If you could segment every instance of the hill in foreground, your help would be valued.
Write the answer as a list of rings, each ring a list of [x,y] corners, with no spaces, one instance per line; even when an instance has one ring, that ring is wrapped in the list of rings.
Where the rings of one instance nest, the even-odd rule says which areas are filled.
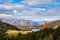
[[[12,25],[5,23],[0,21],[0,28],[2,28],[6,30],[18,30],[18,28]]]

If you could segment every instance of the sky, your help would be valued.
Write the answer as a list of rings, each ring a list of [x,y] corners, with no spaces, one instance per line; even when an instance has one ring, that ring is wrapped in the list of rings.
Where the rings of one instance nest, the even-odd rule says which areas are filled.
[[[45,21],[43,20],[47,21],[60,20],[60,0],[0,0],[0,18],[13,19],[23,19],[35,21]]]

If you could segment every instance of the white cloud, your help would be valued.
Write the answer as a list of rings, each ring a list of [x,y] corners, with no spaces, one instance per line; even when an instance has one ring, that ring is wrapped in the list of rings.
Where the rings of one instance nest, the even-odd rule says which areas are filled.
[[[49,21],[49,22],[53,21],[60,20],[60,17],[39,17],[41,18],[37,17],[34,19],[32,19],[32,18],[28,20],[39,21]]]
[[[17,10],[13,10],[13,13],[16,14],[19,12]]]
[[[42,10],[37,9],[39,8],[35,9],[37,8],[33,8],[29,10],[22,10],[22,12],[17,12],[19,13],[15,14],[19,20],[20,18],[24,19],[36,21],[50,21],[59,20],[60,18],[60,10],[57,8],[50,9],[46,10],[48,9]]]
[[[60,8],[54,8],[46,10],[45,14],[43,15],[46,16],[60,16]]]
[[[19,19],[24,19],[36,21],[50,21],[59,20],[60,18],[60,16],[58,16],[60,12],[59,13],[60,10],[55,8],[53,9],[44,10],[34,9],[35,8],[29,10],[28,8],[28,10],[26,9],[27,10],[22,9],[22,12],[18,12],[14,15],[9,15],[11,14],[7,15],[9,14],[0,14],[0,18],[11,18],[16,19],[14,18]],[[55,16],[50,16],[53,15]],[[16,11],[18,11],[17,9]],[[19,9],[19,11],[20,11],[20,10]],[[52,10],[52,11],[51,12],[51,10]],[[56,15],[57,15],[57,16],[56,17]]]
[[[6,17],[7,18],[12,16],[14,15],[6,14],[0,14],[0,18],[5,18]]]
[[[51,21],[60,20],[60,18],[54,17],[44,17],[39,20],[41,21]]]
[[[31,6],[40,5],[48,4],[52,2],[52,0],[25,0],[20,3]]]
[[[27,7],[23,5],[17,4],[8,4],[10,5],[2,4],[4,5],[0,4],[0,8],[9,10],[16,9],[22,9],[20,8],[24,9],[28,8]]]
[[[43,8],[33,8],[29,7],[32,6],[41,5],[48,4],[52,2],[51,0],[27,0],[20,2],[23,4],[11,4],[7,5],[7,3],[2,5],[0,5],[0,9],[12,10],[11,14],[12,13],[15,15],[12,15],[8,14],[10,15],[6,14],[0,14],[0,18],[8,18],[6,17],[11,18],[15,19],[14,18],[20,19],[20,18],[32,20],[37,21],[45,21],[43,20],[48,21],[56,20],[60,19],[60,18],[56,18],[58,16],[60,16],[60,9],[58,8],[49,9]],[[29,5],[29,6],[26,6],[26,4]],[[56,17],[54,17],[55,15]],[[46,16],[47,16],[47,17],[46,18]],[[54,18],[54,19],[53,20],[53,18]]]
[[[11,10],[14,9],[14,10],[17,10],[11,13],[15,13],[16,11],[19,11],[15,15],[18,16],[18,18],[25,18],[25,17],[27,18],[28,17],[29,18],[29,16],[32,16],[31,18],[34,19],[35,18],[36,19],[37,17],[39,18],[39,17],[42,17],[42,16],[45,17],[45,16],[48,16],[49,17],[49,16],[57,16],[60,15],[60,11],[59,8],[48,9],[48,10],[44,8],[32,8],[30,9],[25,6],[22,5],[2,5],[2,6],[0,6],[0,9],[2,7],[2,8],[7,8],[7,10]],[[35,15],[36,17],[34,17]],[[32,17],[34,17],[34,18],[32,18]],[[21,16],[23,16],[21,17]],[[16,9],[15,8],[16,8]],[[27,16],[27,17],[26,17]]]

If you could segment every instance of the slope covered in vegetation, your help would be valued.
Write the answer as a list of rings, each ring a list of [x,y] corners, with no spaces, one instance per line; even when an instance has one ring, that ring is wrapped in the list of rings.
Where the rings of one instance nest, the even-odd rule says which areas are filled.
[[[4,28],[6,30],[17,30],[19,29],[15,26],[5,23],[0,21],[0,28]]]
[[[36,32],[26,33],[28,34],[22,34],[26,32],[21,32],[21,33],[17,30],[19,29],[14,26],[4,23],[0,22],[0,40],[60,40],[60,26],[59,26],[56,28],[48,28],[44,27],[44,29],[42,29]],[[14,30],[16,31],[11,31]],[[10,31],[9,32],[9,30],[10,30]]]
[[[12,31],[12,35],[11,32],[9,32],[10,34],[5,33],[8,32],[6,31],[7,32],[2,31],[4,29],[0,29],[0,40],[60,40],[60,25],[59,27],[55,29],[51,28],[46,29],[48,28],[46,28],[37,32],[35,32],[24,34],[18,33],[18,31],[14,31],[14,35]],[[2,36],[2,37],[1,38],[1,36]]]

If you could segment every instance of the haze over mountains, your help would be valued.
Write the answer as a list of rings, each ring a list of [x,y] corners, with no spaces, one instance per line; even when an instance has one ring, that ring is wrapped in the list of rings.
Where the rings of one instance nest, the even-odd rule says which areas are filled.
[[[39,26],[39,23],[37,22],[32,21],[28,20],[20,19],[20,20],[8,19],[2,19],[1,21],[12,25],[17,26]]]
[[[49,26],[53,27],[52,26],[60,25],[60,20],[52,21],[51,22],[45,21],[39,21],[37,22],[29,20],[19,19],[21,20],[9,19],[4,19],[0,18],[0,22],[1,21],[5,23],[13,25],[18,27],[23,26],[28,26],[26,27],[34,26],[38,26],[42,25],[47,22],[49,25]]]

